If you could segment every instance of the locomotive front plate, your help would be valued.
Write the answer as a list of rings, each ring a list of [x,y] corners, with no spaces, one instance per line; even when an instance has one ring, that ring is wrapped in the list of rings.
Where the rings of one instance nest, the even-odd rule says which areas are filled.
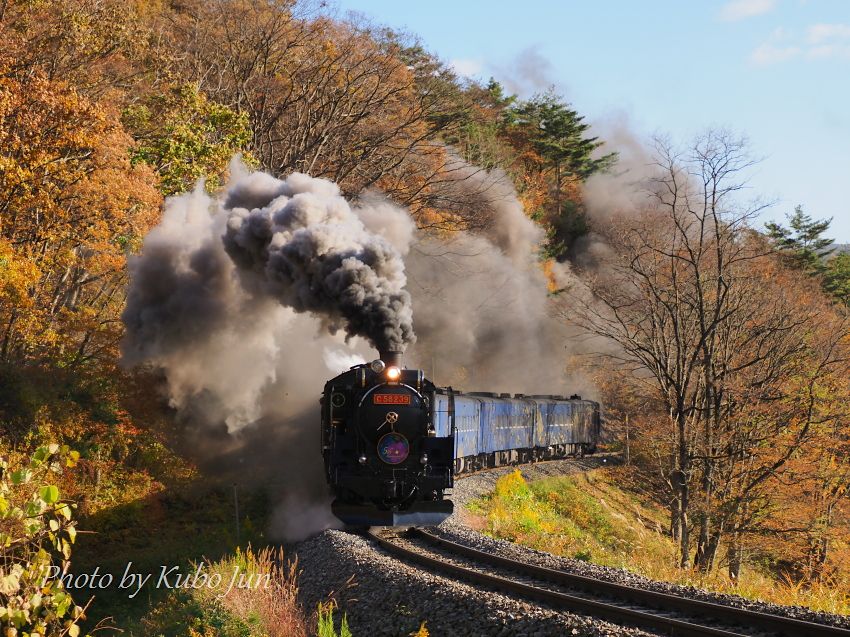
[[[386,405],[411,405],[411,398],[410,394],[404,393],[375,393],[373,396],[373,404]]]

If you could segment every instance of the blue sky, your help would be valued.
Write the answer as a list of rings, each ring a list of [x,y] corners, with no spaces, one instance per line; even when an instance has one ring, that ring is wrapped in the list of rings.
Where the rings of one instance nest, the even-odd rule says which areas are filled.
[[[684,143],[709,126],[724,126],[748,137],[753,154],[763,158],[751,178],[752,193],[778,202],[763,218],[780,220],[799,203],[815,218],[834,217],[831,235],[841,242],[850,242],[850,38],[850,0],[736,0],[732,1],[634,0],[488,2],[435,0],[412,3],[387,0],[336,0],[338,10],[359,12],[379,23],[416,33],[430,51],[454,65],[459,72],[485,80],[492,75],[523,96],[552,84],[582,114],[604,132],[606,121],[625,121],[636,135],[644,137],[660,131]]]

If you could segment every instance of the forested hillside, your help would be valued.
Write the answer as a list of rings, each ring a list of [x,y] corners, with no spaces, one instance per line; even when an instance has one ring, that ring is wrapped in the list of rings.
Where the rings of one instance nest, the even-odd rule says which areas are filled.
[[[419,230],[434,236],[499,231],[499,221],[475,176],[503,174],[544,236],[536,257],[549,278],[553,316],[593,339],[562,362],[593,379],[606,410],[611,444],[625,448],[656,501],[668,508],[680,568],[724,569],[733,579],[757,563],[795,583],[850,583],[848,486],[850,481],[848,320],[845,306],[850,300],[850,256],[829,254],[828,223],[819,224],[799,210],[786,227],[757,228],[754,209],[735,204],[742,173],[750,166],[745,147],[728,133],[712,133],[682,153],[662,144],[651,150],[656,165],[639,205],[592,215],[584,196],[586,181],[619,171],[616,151],[591,134],[583,116],[553,90],[520,99],[492,80],[485,85],[459,77],[415,38],[374,25],[329,15],[307,3],[278,0],[43,0],[0,2],[0,387],[0,454],[6,467],[32,467],[33,475],[12,474],[7,491],[0,491],[0,553],[19,556],[36,545],[20,538],[51,533],[58,555],[71,550],[58,536],[73,528],[62,502],[76,503],[74,516],[92,520],[159,493],[198,475],[193,454],[185,451],[157,369],[121,365],[128,258],[139,252],[146,233],[159,222],[164,198],[200,187],[214,195],[226,181],[232,156],[277,176],[298,172],[335,181],[348,199],[376,190],[407,209]],[[26,529],[20,520],[31,489],[55,479],[62,495],[40,491],[42,526]],[[57,469],[54,479],[32,477],[47,466]],[[0,588],[0,611],[15,604]],[[96,600],[88,613],[99,617]]]
[[[2,12],[2,150],[2,354],[4,435],[15,447],[37,436],[58,436],[98,450],[98,456],[84,455],[92,471],[146,438],[156,415],[147,378],[121,369],[118,363],[127,256],[137,251],[145,232],[157,221],[163,197],[192,189],[200,178],[210,192],[221,184],[232,154],[281,176],[297,170],[336,181],[349,197],[374,187],[409,209],[419,225],[440,232],[487,225],[489,211],[466,204],[474,198],[456,188],[463,160],[510,173],[528,210],[550,230],[549,253],[564,259],[568,243],[584,231],[578,183],[614,157],[590,158],[600,142],[588,137],[582,119],[553,93],[525,101],[506,96],[495,81],[486,87],[465,83],[416,43],[388,31],[311,14],[293,3],[238,2],[122,3],[82,2],[8,3]]]

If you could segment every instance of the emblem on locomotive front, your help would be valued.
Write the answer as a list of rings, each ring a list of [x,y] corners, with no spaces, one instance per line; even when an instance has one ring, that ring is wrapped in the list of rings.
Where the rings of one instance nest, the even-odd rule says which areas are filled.
[[[396,432],[392,432],[382,436],[377,445],[377,450],[379,458],[385,463],[393,465],[403,462],[407,459],[410,449],[407,439],[402,435]]]

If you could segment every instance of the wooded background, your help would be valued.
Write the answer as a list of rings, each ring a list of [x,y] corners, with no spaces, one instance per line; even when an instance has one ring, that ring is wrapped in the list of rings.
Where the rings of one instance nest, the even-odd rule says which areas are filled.
[[[653,163],[637,188],[644,193],[634,210],[610,210],[604,219],[589,214],[582,187],[589,178],[620,170],[615,152],[589,133],[583,118],[553,90],[522,100],[493,80],[485,85],[459,76],[414,37],[364,22],[335,17],[308,3],[269,0],[0,1],[0,297],[0,446],[11,461],[46,441],[68,443],[81,457],[62,485],[86,515],[137,499],[196,471],[175,449],[155,372],[121,368],[118,349],[127,281],[126,262],[158,220],[163,197],[193,189],[200,178],[211,193],[224,183],[231,155],[239,152],[246,163],[281,176],[296,170],[335,181],[352,198],[374,188],[409,210],[420,229],[440,235],[488,229],[496,220],[457,183],[477,171],[504,171],[528,214],[546,231],[539,253],[541,268],[571,262],[576,283],[562,290],[552,281],[552,311],[606,344],[601,355],[563,361],[581,367],[597,382],[614,445],[628,438],[632,465],[670,512],[670,534],[680,543],[679,566],[707,571],[722,567],[735,579],[746,564],[764,565],[796,582],[847,581],[850,460],[847,420],[850,257],[832,251],[827,222],[815,220],[798,207],[785,224],[756,225],[761,203],[746,204],[743,190],[751,161],[745,142],[726,131],[710,131],[684,148],[660,139],[647,152]]]

